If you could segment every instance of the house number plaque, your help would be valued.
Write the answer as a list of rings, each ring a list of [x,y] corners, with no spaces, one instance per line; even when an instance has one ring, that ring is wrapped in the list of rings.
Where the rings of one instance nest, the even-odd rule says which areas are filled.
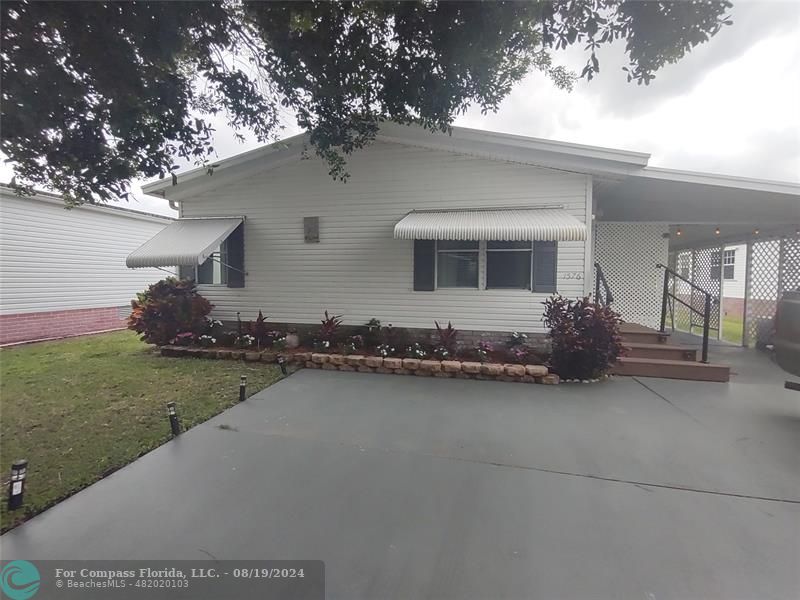
[[[306,243],[317,243],[320,241],[319,234],[319,216],[314,216],[312,217],[303,217],[304,231],[304,238]]]

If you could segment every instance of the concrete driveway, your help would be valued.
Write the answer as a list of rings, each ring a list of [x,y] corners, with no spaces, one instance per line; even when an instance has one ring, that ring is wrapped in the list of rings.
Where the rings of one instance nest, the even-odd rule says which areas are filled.
[[[767,363],[756,378],[721,384],[623,378],[597,385],[542,386],[303,370],[187,433],[2,537],[3,558],[182,559],[318,559],[326,561],[327,598],[643,598],[800,598],[800,394],[782,389],[782,373]]]

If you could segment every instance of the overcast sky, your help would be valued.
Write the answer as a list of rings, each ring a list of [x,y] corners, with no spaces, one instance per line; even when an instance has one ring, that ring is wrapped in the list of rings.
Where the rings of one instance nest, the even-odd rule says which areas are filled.
[[[800,0],[735,1],[731,13],[734,23],[678,62],[662,69],[648,87],[626,82],[622,47],[611,47],[600,54],[601,72],[591,83],[581,79],[572,92],[559,91],[540,73],[531,73],[509,96],[496,114],[482,115],[475,109],[457,120],[455,125],[572,142],[649,152],[651,166],[702,171],[765,179],[800,182]],[[238,143],[222,121],[218,123],[215,143],[220,159],[258,146],[250,134],[244,144]],[[138,194],[130,208],[170,214],[165,201]],[[556,61],[580,73],[586,58],[578,48],[555,56]],[[294,125],[287,123],[286,136],[300,132]]]

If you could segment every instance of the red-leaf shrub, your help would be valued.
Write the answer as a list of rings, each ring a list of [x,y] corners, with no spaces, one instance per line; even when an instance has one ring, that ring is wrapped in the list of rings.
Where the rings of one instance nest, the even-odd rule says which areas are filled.
[[[451,322],[448,323],[446,328],[441,327],[437,321],[434,321],[438,338],[437,347],[446,349],[450,355],[454,355],[456,351],[458,331],[453,327]]]
[[[320,328],[317,335],[317,341],[324,342],[328,342],[328,348],[335,341],[342,324],[342,315],[337,315],[329,316],[327,309],[324,314],[325,319],[322,319]]]
[[[268,347],[271,343],[271,337],[267,325],[267,321],[268,317],[264,317],[262,312],[260,309],[256,321],[249,324],[249,333],[255,340],[258,347],[263,348]]]
[[[623,353],[622,339],[619,330],[621,320],[620,315],[608,307],[593,302],[588,298],[569,300],[559,296],[554,296],[544,302],[545,308],[543,319],[546,326],[550,328],[550,336],[552,347],[549,366],[564,379],[594,379],[604,375]]]
[[[187,279],[181,280],[171,277],[150,285],[144,292],[137,294],[137,298],[131,301],[132,311],[128,319],[128,328],[140,334],[142,340],[150,344],[163,345],[171,343],[182,333],[203,334],[208,325],[206,317],[214,306],[197,293],[194,281]]]

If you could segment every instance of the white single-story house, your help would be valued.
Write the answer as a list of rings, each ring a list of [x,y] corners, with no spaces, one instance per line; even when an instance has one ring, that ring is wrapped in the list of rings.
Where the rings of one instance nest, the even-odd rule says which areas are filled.
[[[173,220],[166,217],[109,206],[82,206],[67,210],[61,196],[43,192],[30,197],[17,195],[9,186],[0,187],[0,344],[40,340],[123,328],[130,311],[130,300],[148,285],[164,277],[165,273],[155,267],[134,271],[125,267],[125,258],[145,241],[165,228]]]
[[[460,128],[447,135],[389,123],[383,126],[373,144],[347,158],[348,181],[333,181],[323,160],[303,157],[307,138],[301,135],[218,162],[211,176],[204,167],[178,175],[176,185],[169,178],[144,185],[144,192],[162,197],[179,209],[180,218],[127,258],[129,267],[140,268],[179,264],[199,282],[199,291],[215,305],[214,315],[222,320],[252,319],[260,309],[274,323],[317,324],[324,311],[342,315],[346,324],[360,325],[373,317],[402,328],[432,328],[434,319],[468,331],[545,333],[542,302],[554,292],[573,298],[595,293],[597,262],[614,297],[614,306],[627,320],[654,328],[660,324],[664,273],[656,264],[669,264],[670,226],[694,224],[709,231],[730,224],[748,227],[757,220],[763,231],[795,232],[800,220],[800,189],[799,185],[647,167],[649,154]]]

